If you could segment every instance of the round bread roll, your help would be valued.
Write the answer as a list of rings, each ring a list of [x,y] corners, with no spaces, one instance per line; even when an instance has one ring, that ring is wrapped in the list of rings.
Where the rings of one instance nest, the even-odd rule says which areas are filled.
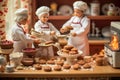
[[[70,50],[74,47],[71,45],[68,45],[64,46],[64,49]]]
[[[49,66],[44,66],[44,71],[48,72],[52,71],[52,68]]]
[[[34,67],[36,70],[41,70],[42,68],[43,67],[39,64],[35,64]]]
[[[63,66],[64,62],[62,61],[57,61],[56,64],[62,66]]]
[[[70,56],[71,55],[74,55],[78,53],[75,51],[69,51]]]
[[[48,59],[47,64],[55,64],[55,61],[51,60],[49,60]]]
[[[74,64],[73,67],[74,71],[75,70],[81,69],[80,68],[79,64]]]
[[[38,63],[42,64],[46,64],[46,60],[42,59],[38,61],[40,62]]]
[[[65,69],[70,69],[72,67],[68,64],[64,64],[63,67]]]
[[[79,65],[84,65],[85,63],[85,61],[83,60],[81,60],[77,62]]]
[[[83,65],[83,68],[87,69],[91,68],[91,65],[87,63]]]
[[[54,70],[57,71],[61,71],[61,67],[62,66],[58,65],[54,67]]]
[[[78,49],[74,47],[74,48],[71,49],[71,51],[79,52],[78,51]]]
[[[69,50],[63,49],[60,50],[64,53],[69,53]]]

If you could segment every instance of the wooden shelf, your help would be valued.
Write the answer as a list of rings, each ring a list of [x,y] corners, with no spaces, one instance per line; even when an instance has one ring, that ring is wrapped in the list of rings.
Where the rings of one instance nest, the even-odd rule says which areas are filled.
[[[120,16],[87,16],[92,20],[120,20]]]
[[[71,16],[50,16],[49,19],[52,20],[66,20],[70,19]]]
[[[89,40],[89,44],[94,45],[104,45],[104,44],[109,42],[109,40]]]
[[[120,16],[87,16],[92,20],[120,20]],[[52,20],[66,20],[70,19],[71,16],[50,16],[49,19]]]

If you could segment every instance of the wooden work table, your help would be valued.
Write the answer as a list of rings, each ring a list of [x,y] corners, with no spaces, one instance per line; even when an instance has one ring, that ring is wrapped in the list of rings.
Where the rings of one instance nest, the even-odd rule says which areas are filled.
[[[12,78],[44,78],[48,77],[49,79],[49,77],[54,78],[52,77],[56,78],[60,77],[58,78],[66,78],[64,77],[72,78],[87,77],[120,77],[120,69],[117,69],[113,68],[109,65],[105,66],[94,66],[94,68],[89,70],[79,69],[81,70],[72,70],[72,69],[68,71],[54,71],[54,70],[50,72],[46,72],[42,70],[30,70],[32,69],[26,70],[18,70],[14,72],[9,72],[11,73],[7,72],[0,72],[0,78],[7,78],[5,77]],[[100,42],[98,43],[102,44],[107,41],[95,41],[91,40],[89,41],[91,44],[96,42],[96,43]],[[3,51],[0,51],[0,53],[3,53]],[[6,53],[5,51],[4,53]]]
[[[44,78],[49,77],[47,78],[51,77],[54,78],[52,77],[57,78],[59,77],[60,78],[70,77],[69,78],[87,77],[120,77],[120,69],[115,69],[110,66],[96,66],[92,69],[94,70],[76,70],[62,71],[56,71],[46,72],[42,70],[21,70],[10,73],[6,72],[2,73],[0,73],[0,77],[7,78],[5,77],[14,78],[20,77],[19,78],[21,77],[22,78]]]

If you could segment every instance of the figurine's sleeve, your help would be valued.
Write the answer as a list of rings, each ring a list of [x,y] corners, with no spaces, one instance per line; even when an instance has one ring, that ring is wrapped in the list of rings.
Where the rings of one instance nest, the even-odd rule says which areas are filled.
[[[36,22],[34,26],[35,31],[40,32],[41,32],[41,30],[39,22]]]
[[[82,35],[84,32],[84,34],[88,34],[88,33],[90,29],[90,20],[88,18],[84,18],[81,22],[82,25],[79,30],[76,31],[77,35]]]
[[[74,17],[71,17],[68,21],[63,24],[62,28],[67,27],[65,26],[70,26],[72,22]]]
[[[22,32],[19,28],[17,31],[16,29],[16,33],[17,35],[20,39],[21,40],[24,42],[28,43],[29,42],[33,42],[32,39],[25,34],[23,32],[23,30]]]

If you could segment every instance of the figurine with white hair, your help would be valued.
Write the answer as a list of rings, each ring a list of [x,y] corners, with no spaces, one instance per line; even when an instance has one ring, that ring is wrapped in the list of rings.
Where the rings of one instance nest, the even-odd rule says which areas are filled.
[[[36,14],[39,20],[35,23],[34,27],[35,31],[39,32],[40,33],[44,34],[44,36],[40,37],[45,39],[43,40],[50,41],[51,40],[51,36],[53,36],[61,33],[55,28],[55,27],[52,23],[48,22],[49,18],[49,14],[50,8],[46,6],[42,6],[36,10]],[[53,57],[54,56],[54,52],[52,47],[53,46],[49,47],[49,54],[46,54],[47,51],[45,49],[42,54],[44,56],[50,55],[49,56],[49,57]]]
[[[26,23],[28,18],[28,10],[24,8],[21,8],[15,11],[15,23],[13,27],[12,28],[12,32],[11,36],[14,43],[13,46],[14,49],[13,52],[22,52],[22,49],[29,47],[28,44],[31,44],[32,45],[33,40],[29,37],[27,35],[23,28],[23,27]]]
[[[75,1],[73,4],[74,12],[73,16],[69,19],[71,20],[69,20],[63,25],[61,29],[60,28],[61,33],[64,33],[65,32],[63,28],[68,27],[66,26],[70,26],[74,29],[70,30],[70,35],[71,35],[68,40],[68,45],[72,45],[78,49],[79,50],[83,51],[83,56],[89,55],[89,49],[88,38],[87,36],[89,32],[90,26],[90,21],[88,17],[86,17],[85,13],[88,7],[86,2],[80,1]]]

